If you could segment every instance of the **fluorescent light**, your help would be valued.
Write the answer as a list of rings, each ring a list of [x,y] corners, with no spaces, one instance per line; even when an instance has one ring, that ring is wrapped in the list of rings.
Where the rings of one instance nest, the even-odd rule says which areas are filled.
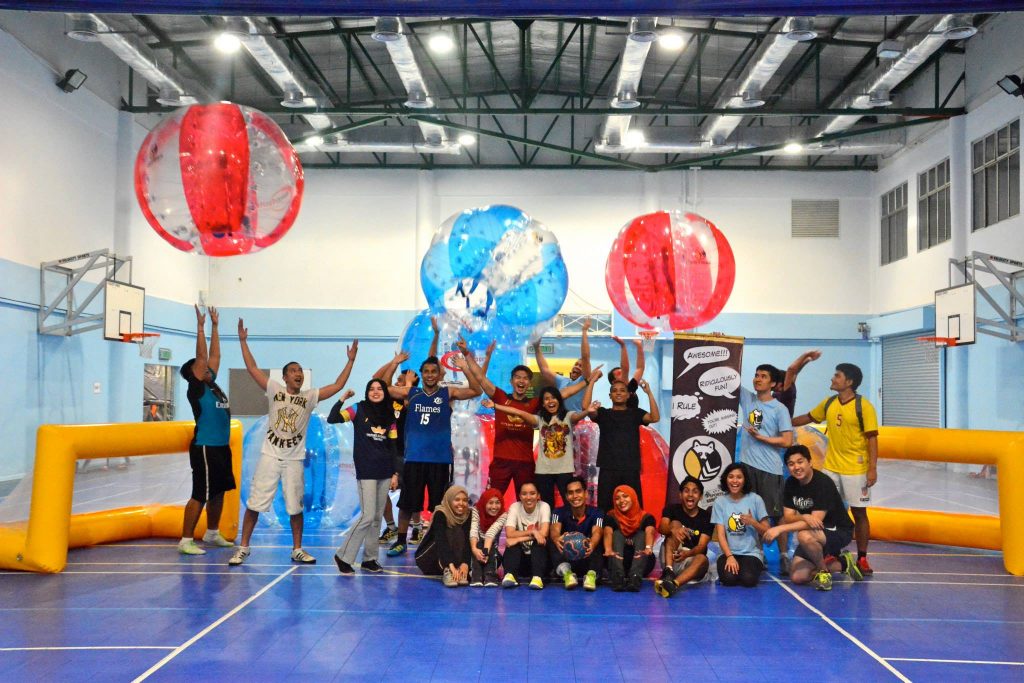
[[[798,154],[802,152],[804,148],[802,144],[796,141],[792,141],[787,143],[783,148],[783,151],[788,154]]]
[[[658,39],[658,43],[661,48],[666,50],[675,51],[681,50],[686,43],[686,36],[683,31],[677,28],[666,28],[659,32]]]
[[[445,54],[452,51],[455,46],[454,40],[449,32],[445,30],[440,30],[431,34],[428,38],[428,45],[431,51],[440,54]]]
[[[311,146],[316,147],[320,146],[324,144],[324,138],[319,135],[312,135],[304,139],[305,143]]]
[[[476,140],[476,136],[467,132],[463,132],[458,137],[458,143],[463,146],[470,146],[475,144]]]
[[[217,50],[224,54],[234,54],[241,48],[241,42],[237,35],[226,31],[218,34],[214,41],[214,45]]]
[[[642,146],[646,141],[643,131],[634,129],[629,131],[625,134],[623,142],[625,147],[635,147]]]

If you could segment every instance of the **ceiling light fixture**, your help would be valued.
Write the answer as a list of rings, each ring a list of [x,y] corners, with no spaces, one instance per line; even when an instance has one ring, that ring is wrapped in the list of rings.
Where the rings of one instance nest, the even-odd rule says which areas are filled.
[[[459,135],[457,139],[459,144],[463,146],[473,146],[476,142],[476,136],[468,132],[464,132]]]
[[[428,38],[428,46],[430,50],[438,54],[446,54],[452,51],[455,47],[455,43],[454,39],[449,31],[442,28],[430,34]]]
[[[783,146],[783,151],[788,154],[798,154],[802,152],[804,148],[802,144],[796,141],[790,141]]]
[[[223,31],[216,36],[214,40],[214,47],[223,54],[229,55],[237,52],[241,46],[241,41],[237,35],[231,32]]]
[[[304,142],[308,145],[318,147],[324,144],[324,138],[318,134],[314,134],[304,139]]]
[[[634,129],[628,131],[625,135],[623,140],[624,146],[632,148],[638,147],[644,145],[646,141],[646,138],[643,131]]]
[[[686,34],[680,29],[674,27],[670,27],[660,31],[658,35],[658,45],[663,49],[671,51],[679,51],[686,45]]]

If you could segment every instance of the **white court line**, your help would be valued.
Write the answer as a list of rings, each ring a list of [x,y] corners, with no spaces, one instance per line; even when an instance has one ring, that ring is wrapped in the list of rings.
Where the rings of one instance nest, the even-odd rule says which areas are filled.
[[[282,573],[274,580],[244,601],[171,652],[132,682],[137,683],[143,681],[156,672],[182,652],[243,609],[271,588],[294,572],[298,567],[293,567]]]
[[[972,577],[983,576],[1013,578],[1021,578],[1004,573],[975,573],[953,572],[931,572],[909,571],[885,571],[875,570],[873,576],[884,575],[936,576],[957,577]]]
[[[905,676],[883,658],[850,633],[844,629],[822,612],[810,604],[790,587],[780,580],[774,574],[769,574],[770,578],[809,610],[818,616],[834,629],[849,640],[893,674],[896,678],[905,683],[911,683],[910,679]]]
[[[171,650],[176,649],[172,646],[53,646],[51,647],[0,647],[0,652],[37,651],[51,651],[104,650]]]
[[[928,663],[957,664],[986,665],[1019,666],[1024,666],[1024,662],[996,661],[974,660],[935,659],[921,658],[899,658],[891,657],[886,659],[889,661],[898,661]]]

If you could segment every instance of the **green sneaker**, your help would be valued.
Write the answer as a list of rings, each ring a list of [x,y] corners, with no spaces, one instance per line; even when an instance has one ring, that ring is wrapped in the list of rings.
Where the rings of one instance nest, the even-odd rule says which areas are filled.
[[[202,538],[203,542],[209,545],[225,548],[234,547],[234,543],[224,538],[218,530],[211,531],[207,531]]]
[[[388,549],[386,553],[388,557],[395,557],[399,555],[405,554],[407,551],[407,547],[405,543],[400,540],[398,540]]]
[[[832,588],[832,579],[831,574],[827,571],[820,571],[815,576],[812,582],[815,588],[816,589],[822,591],[830,591]]]
[[[583,586],[584,590],[589,591],[595,591],[597,587],[597,575],[595,571],[592,570],[587,572],[584,579]]]
[[[578,585],[578,580],[575,574],[571,571],[567,571],[563,576],[564,585],[566,590],[571,590],[575,589]]]
[[[517,580],[515,576],[510,573],[506,573],[501,583],[502,588],[515,588],[519,585]]]
[[[542,578],[539,576],[533,576],[529,584],[529,588],[532,590],[541,590],[545,587]]]
[[[178,548],[179,553],[186,555],[205,555],[205,550],[198,546],[193,539],[179,541]]]
[[[845,566],[843,571],[854,581],[862,581],[864,577],[862,570],[858,565],[857,561],[852,552],[848,551],[840,553],[840,560]]]

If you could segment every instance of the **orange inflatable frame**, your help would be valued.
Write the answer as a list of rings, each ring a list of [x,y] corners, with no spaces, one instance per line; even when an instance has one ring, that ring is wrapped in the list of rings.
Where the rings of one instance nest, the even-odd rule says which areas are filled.
[[[869,512],[872,537],[881,540],[918,542],[932,544],[1002,550],[1005,569],[1012,575],[1024,576],[1024,484],[1024,433],[1012,432],[914,428],[906,427],[882,427],[879,432],[878,449],[880,458],[985,465],[995,465],[998,469],[999,516],[871,507]]]
[[[180,538],[182,528],[183,506],[157,505],[129,507],[77,515],[71,515],[76,460],[154,455],[187,451],[194,432],[194,421],[90,425],[42,425],[38,430],[29,519],[25,522],[0,528],[0,568],[50,573],[61,572],[66,565],[68,549],[104,543],[151,537]],[[238,488],[225,494],[220,531],[225,538],[233,541],[238,531],[240,496]],[[242,448],[242,427],[240,421],[232,420],[230,431],[233,470],[236,482],[241,480]],[[196,529],[197,537],[206,531],[205,510]]]

